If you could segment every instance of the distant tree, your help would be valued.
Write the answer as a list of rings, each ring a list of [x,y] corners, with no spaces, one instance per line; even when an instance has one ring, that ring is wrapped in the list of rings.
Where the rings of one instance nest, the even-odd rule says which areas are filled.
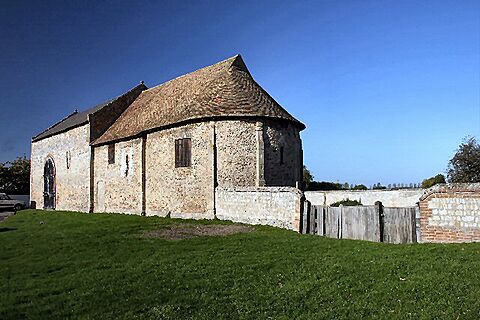
[[[467,183],[480,182],[480,145],[474,137],[467,137],[460,145],[452,159],[449,162],[447,174],[449,182],[458,183]]]
[[[388,184],[387,189],[392,189],[392,184]]]
[[[376,183],[378,184],[374,185],[373,189],[376,190],[381,190],[386,189],[386,187],[381,185],[381,183]]]
[[[305,189],[307,189],[308,191],[309,186],[313,181],[314,177],[311,173],[309,169],[304,165],[303,166],[303,180],[305,185]]]
[[[345,182],[342,187],[344,190],[348,190],[349,188],[349,183]]]
[[[0,164],[0,190],[3,192],[21,194],[29,194],[30,176],[30,161],[25,157],[19,157],[13,161],[8,161]]]
[[[357,185],[356,185],[351,189],[354,190],[368,190],[368,189],[365,185],[361,184]]]
[[[414,188],[414,184],[412,183],[410,183],[409,186],[410,189]]]
[[[335,182],[329,182],[323,181],[319,182],[317,181],[312,181],[309,186],[307,190],[312,191],[326,191],[337,190],[341,190],[343,189],[343,185],[339,183]]]
[[[422,182],[422,188],[429,188],[437,184],[445,183],[445,177],[443,174],[439,174],[435,176],[424,180]]]

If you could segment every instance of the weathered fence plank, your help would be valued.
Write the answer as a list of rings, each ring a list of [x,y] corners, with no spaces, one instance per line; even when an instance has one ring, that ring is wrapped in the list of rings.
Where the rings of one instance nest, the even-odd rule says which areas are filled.
[[[302,234],[306,234],[308,229],[308,222],[309,208],[311,211],[311,206],[309,201],[306,201],[302,202],[302,204],[303,208],[301,210],[302,214],[301,218],[300,233]]]
[[[373,241],[379,241],[379,234],[378,230],[379,218],[376,208],[371,206],[357,206],[353,207],[343,207],[342,224],[342,238]]]
[[[340,238],[341,233],[340,232],[341,227],[340,224],[341,208],[339,207],[326,207],[325,216],[325,220],[324,227],[325,225],[324,235],[328,237],[335,238]]]
[[[415,218],[415,208],[389,208],[384,208],[385,230],[385,242],[392,243],[411,243],[416,241]]]
[[[315,234],[334,238],[354,239],[381,242],[394,243],[409,243],[416,242],[417,238],[416,231],[415,216],[418,209],[414,207],[410,208],[385,208],[379,203],[374,206],[330,207],[312,205],[303,217],[304,226],[301,233]]]
[[[316,221],[315,217],[316,211],[315,206],[311,206],[309,212],[309,228],[308,233],[311,234],[315,234],[316,228]]]
[[[325,212],[326,208],[323,206],[314,206],[316,210],[317,214],[316,220],[317,224],[317,235],[319,235],[323,236],[325,231],[324,232],[325,226]]]

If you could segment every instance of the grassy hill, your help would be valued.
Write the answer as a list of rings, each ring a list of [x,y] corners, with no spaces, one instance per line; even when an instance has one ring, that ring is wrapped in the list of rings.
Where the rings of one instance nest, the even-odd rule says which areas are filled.
[[[221,236],[200,236],[188,238],[190,228],[202,234],[210,233],[204,225],[235,225],[221,221],[195,221],[108,214],[89,214],[24,210],[0,224],[0,319],[63,319],[67,318],[102,319],[310,319],[318,318],[339,319],[375,318],[380,319],[478,319],[480,315],[480,244],[426,244],[398,245],[330,239],[262,226],[255,226],[253,231]],[[183,235],[180,240],[173,240],[172,232]]]

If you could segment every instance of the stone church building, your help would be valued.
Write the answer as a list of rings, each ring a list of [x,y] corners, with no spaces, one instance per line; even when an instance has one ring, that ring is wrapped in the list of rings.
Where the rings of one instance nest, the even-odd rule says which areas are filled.
[[[268,187],[299,187],[302,183],[303,155],[300,132],[306,127],[286,111],[263,89],[254,80],[241,57],[237,56],[179,77],[152,88],[147,88],[143,82],[118,97],[85,111],[73,113],[33,138],[31,149],[31,200],[40,208],[89,212],[114,212],[178,217],[213,218],[217,212],[218,190],[257,190]]]

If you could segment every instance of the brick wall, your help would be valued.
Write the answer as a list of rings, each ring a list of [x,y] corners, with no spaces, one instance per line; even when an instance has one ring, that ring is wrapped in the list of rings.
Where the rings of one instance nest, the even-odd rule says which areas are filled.
[[[458,184],[438,185],[426,191],[424,195],[420,198],[420,209],[421,215],[420,222],[422,238],[422,242],[471,242],[480,241],[480,183],[474,184]]]

